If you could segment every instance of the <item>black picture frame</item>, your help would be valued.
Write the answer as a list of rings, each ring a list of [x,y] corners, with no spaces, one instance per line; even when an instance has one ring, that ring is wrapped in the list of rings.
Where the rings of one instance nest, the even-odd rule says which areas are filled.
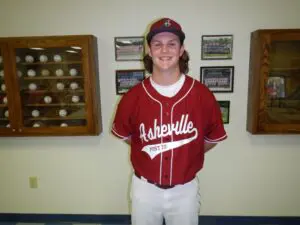
[[[201,42],[201,59],[204,60],[229,60],[233,58],[233,35],[229,34],[225,34],[223,35],[202,35]]]
[[[130,70],[116,70],[116,75],[115,79],[116,85],[116,94],[118,95],[122,95],[124,94],[133,87],[137,84],[141,82],[145,79],[145,70],[143,69],[132,69]]]
[[[230,114],[230,101],[218,101],[218,105],[219,104],[222,116],[223,125],[224,124],[229,124]]]
[[[234,90],[234,66],[203,66],[201,67],[200,68],[200,81],[209,88],[212,92],[219,93],[232,93]]]
[[[145,50],[144,44],[146,39],[142,36],[132,36],[130,37],[116,37],[114,38],[115,56],[115,60],[118,61],[142,61],[144,56]]]

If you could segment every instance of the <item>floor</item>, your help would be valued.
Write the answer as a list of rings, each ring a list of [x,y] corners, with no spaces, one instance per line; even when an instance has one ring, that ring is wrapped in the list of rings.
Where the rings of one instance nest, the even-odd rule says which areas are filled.
[[[62,223],[13,223],[9,222],[11,223],[6,223],[0,222],[0,225],[120,225],[118,224],[107,224],[91,223],[70,223],[66,222]],[[122,225],[124,225],[123,223]]]

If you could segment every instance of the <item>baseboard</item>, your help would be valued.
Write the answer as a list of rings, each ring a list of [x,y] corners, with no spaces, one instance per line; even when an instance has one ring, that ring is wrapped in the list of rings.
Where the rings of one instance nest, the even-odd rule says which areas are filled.
[[[111,224],[109,223],[122,224],[130,224],[130,215],[106,215],[84,214],[26,214],[6,213],[0,213],[0,222],[25,222],[23,223],[29,222],[33,223],[58,222],[65,222],[88,223],[106,223]]]
[[[29,214],[7,213],[0,213],[0,222],[17,222],[30,223],[61,222],[68,223],[66,222],[87,223],[95,223],[118,224],[130,224],[130,215],[105,215],[83,214]],[[250,216],[199,216],[199,224],[204,225],[300,225],[300,217],[270,217],[266,216],[262,217]]]

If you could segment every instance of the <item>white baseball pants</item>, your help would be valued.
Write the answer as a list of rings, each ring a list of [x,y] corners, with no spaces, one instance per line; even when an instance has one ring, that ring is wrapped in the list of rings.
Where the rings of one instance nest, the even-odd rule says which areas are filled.
[[[183,185],[179,185],[169,189],[161,189],[152,184],[133,175],[130,194],[132,202],[132,210],[131,215],[132,225],[163,225],[163,218],[165,218],[166,225],[198,225],[198,215],[200,208],[200,196],[198,190],[198,181],[197,177],[191,181]]]

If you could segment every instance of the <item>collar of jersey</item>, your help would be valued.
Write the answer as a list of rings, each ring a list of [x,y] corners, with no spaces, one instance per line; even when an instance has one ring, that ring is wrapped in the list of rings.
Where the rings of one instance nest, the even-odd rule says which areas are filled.
[[[193,84],[193,79],[190,77],[185,75],[185,80],[183,85],[176,95],[172,97],[167,97],[162,95],[158,92],[155,89],[152,85],[150,81],[150,77],[149,77],[143,81],[143,85],[145,89],[145,90],[150,97],[155,99],[161,103],[166,102],[168,102],[168,104],[172,104],[176,102],[186,94],[189,90]]]
[[[154,89],[162,95],[166,96],[167,97],[172,97],[176,95],[179,92],[183,85],[185,80],[185,75],[183,74],[181,74],[180,78],[173,84],[165,86],[157,84],[152,78],[151,76],[150,78],[150,82]]]

